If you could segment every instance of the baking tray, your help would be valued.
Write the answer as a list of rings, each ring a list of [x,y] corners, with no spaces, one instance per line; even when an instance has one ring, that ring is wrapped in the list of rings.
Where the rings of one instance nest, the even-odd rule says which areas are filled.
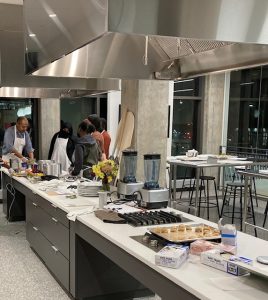
[[[161,226],[150,228],[149,231],[153,234],[164,239],[169,242],[178,243],[184,243],[202,239],[209,240],[221,239],[220,231],[216,228],[203,224],[204,223],[190,225],[181,223],[181,224],[174,226],[167,227]]]
[[[17,177],[27,177],[27,174],[25,173],[18,173],[14,172],[13,174],[12,172],[12,176]]]

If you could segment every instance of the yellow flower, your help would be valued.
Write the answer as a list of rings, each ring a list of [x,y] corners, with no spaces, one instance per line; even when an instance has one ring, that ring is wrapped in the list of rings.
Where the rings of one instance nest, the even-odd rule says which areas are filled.
[[[106,160],[100,162],[96,165],[94,165],[92,166],[92,170],[97,178],[103,179],[103,178],[107,177],[109,184],[117,175],[118,171],[118,167],[117,163],[113,160]]]

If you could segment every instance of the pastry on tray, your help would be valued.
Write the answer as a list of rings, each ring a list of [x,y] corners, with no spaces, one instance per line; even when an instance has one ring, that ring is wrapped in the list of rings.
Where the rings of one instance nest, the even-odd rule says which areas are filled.
[[[151,232],[156,234],[165,239],[171,242],[176,242],[191,241],[199,239],[214,239],[218,237],[220,237],[220,231],[217,229],[207,225],[201,224],[195,224],[191,226],[192,225],[178,224],[180,225],[176,225],[169,227],[161,227],[161,226],[153,228]]]

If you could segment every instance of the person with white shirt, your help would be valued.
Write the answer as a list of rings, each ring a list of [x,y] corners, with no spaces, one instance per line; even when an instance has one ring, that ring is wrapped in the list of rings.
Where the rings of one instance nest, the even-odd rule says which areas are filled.
[[[3,161],[9,161],[10,158],[14,157],[14,155],[23,161],[27,161],[27,159],[22,155],[24,149],[30,159],[34,159],[34,150],[32,147],[32,143],[29,135],[27,131],[29,125],[28,121],[26,117],[18,117],[16,124],[6,129],[4,137],[4,139],[2,151],[2,157]]]

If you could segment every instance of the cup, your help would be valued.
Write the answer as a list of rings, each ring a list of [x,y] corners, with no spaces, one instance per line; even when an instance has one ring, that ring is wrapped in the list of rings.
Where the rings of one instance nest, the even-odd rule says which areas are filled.
[[[194,154],[193,153],[191,150],[189,150],[186,152],[186,156],[189,157],[193,157]]]
[[[189,149],[186,153],[186,156],[189,157],[196,157],[198,155],[198,151],[194,149],[190,150]]]
[[[221,156],[222,155],[226,155],[226,151],[227,149],[226,148],[228,147],[224,146],[220,146],[220,152],[219,150]]]
[[[107,202],[108,192],[106,191],[100,191],[98,192],[99,198],[99,208],[102,209],[103,209],[106,204],[107,206]]]

